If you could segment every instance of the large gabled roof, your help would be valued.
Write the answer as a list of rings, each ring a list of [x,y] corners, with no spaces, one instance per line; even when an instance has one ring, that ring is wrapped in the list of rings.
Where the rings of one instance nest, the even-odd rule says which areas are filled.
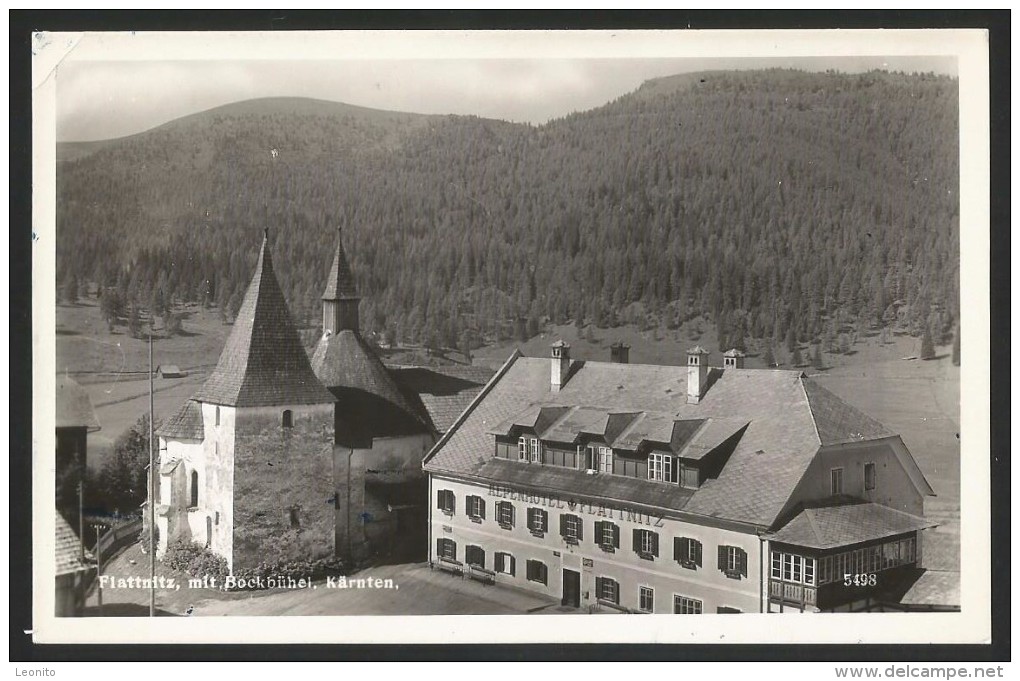
[[[568,380],[557,393],[550,390],[549,359],[513,356],[486,393],[426,458],[425,468],[432,473],[473,476],[483,473],[494,452],[493,430],[533,409],[536,419],[543,406],[597,406],[607,412],[631,413],[641,411],[667,414],[679,421],[707,420],[706,427],[695,432],[690,443],[722,441],[740,433],[739,440],[718,478],[701,486],[683,506],[684,512],[768,527],[774,523],[824,441],[834,441],[845,435],[848,440],[878,439],[890,434],[798,371],[768,370],[712,369],[711,384],[698,404],[687,404],[687,367],[575,361]]]
[[[267,231],[252,279],[216,368],[193,399],[204,402],[239,407],[332,403],[335,399],[316,377],[292,321],[273,269]]]

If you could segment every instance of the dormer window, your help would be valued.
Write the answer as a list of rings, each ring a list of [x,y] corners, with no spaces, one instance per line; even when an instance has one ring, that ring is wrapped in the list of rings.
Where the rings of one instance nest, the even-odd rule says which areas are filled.
[[[536,438],[530,438],[530,463],[542,463],[542,446],[540,441]]]
[[[585,470],[590,471],[604,473],[613,473],[613,453],[611,447],[596,445],[588,445],[584,451],[584,458],[583,465]]]
[[[648,479],[663,482],[673,482],[673,458],[671,455],[659,453],[651,453],[648,458]]]

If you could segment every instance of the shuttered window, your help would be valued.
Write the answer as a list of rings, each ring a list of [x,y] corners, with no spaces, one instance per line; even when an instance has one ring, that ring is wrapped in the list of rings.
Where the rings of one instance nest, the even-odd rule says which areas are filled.
[[[617,581],[608,577],[596,577],[596,599],[608,601],[615,604],[619,605],[619,585]]]
[[[496,503],[496,519],[498,524],[505,529],[511,529],[514,525],[514,515],[515,517],[514,507],[512,503],[508,501],[501,501]]]
[[[466,511],[471,520],[480,521],[485,518],[485,500],[478,496],[471,495],[466,498]]]
[[[485,568],[485,550],[476,545],[467,545],[465,548],[465,562],[469,565],[476,566],[483,569]]]
[[[498,573],[506,574],[511,576],[515,576],[515,559],[513,555],[505,552],[498,552],[494,554],[494,570]]]
[[[640,557],[651,560],[658,557],[659,549],[658,541],[659,539],[658,534],[650,530],[644,529],[633,529],[633,549]]]
[[[439,490],[437,494],[437,508],[449,515],[453,515],[455,512],[456,502],[455,493],[451,490]]]
[[[456,560],[457,552],[456,542],[447,538],[439,538],[437,541],[437,556],[452,560]]]
[[[611,552],[620,547],[620,531],[619,526],[609,521],[595,521],[595,540],[602,549]]]
[[[876,463],[866,463],[864,466],[864,488],[867,492],[875,489],[877,480]]]
[[[526,564],[526,568],[527,580],[532,581],[539,582],[543,584],[547,584],[547,568],[545,564],[540,561],[534,560],[528,560]]]
[[[674,538],[674,559],[683,567],[689,569],[696,569],[701,567],[703,558],[702,553],[702,543],[694,538],[680,537]]]
[[[735,579],[739,579],[747,576],[747,554],[742,548],[734,546],[720,545],[718,548],[718,569],[726,574],[726,576]]]
[[[535,507],[529,507],[527,513],[527,519],[528,529],[535,535],[543,535],[548,529],[548,514],[545,510]]]
[[[565,514],[560,516],[560,535],[569,543],[576,544],[583,540],[583,521],[581,517],[570,514]]]

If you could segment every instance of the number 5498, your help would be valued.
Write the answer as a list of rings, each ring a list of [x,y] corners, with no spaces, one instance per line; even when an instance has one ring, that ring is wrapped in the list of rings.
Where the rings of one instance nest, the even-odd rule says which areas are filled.
[[[877,585],[877,574],[873,573],[858,574],[850,573],[846,573],[843,575],[844,579],[844,586],[873,586]]]

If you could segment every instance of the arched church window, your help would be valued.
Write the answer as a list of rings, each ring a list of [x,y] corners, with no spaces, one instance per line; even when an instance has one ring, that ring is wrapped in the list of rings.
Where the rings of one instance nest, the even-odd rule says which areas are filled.
[[[198,483],[198,475],[197,471],[192,471],[191,475],[190,496],[190,507],[197,507],[198,505],[199,490]]]
[[[293,425],[293,415],[291,410],[284,410],[282,416],[282,427],[287,428],[291,428]]]

